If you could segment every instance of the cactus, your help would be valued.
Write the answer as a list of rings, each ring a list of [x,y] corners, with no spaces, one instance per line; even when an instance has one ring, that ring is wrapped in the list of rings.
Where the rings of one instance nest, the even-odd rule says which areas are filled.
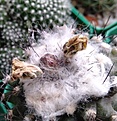
[[[65,24],[69,14],[69,10],[64,0],[46,0],[48,1],[39,0],[33,1],[35,0],[19,0],[21,1],[17,0],[10,0],[8,1],[4,0],[2,1],[6,2],[6,8],[9,8],[5,11],[7,11],[11,19],[14,19],[19,20],[24,22],[24,25],[26,21],[30,21],[31,23],[35,23],[39,25],[44,28],[49,26],[52,27],[58,25],[63,25],[64,22]]]
[[[0,70],[3,72],[8,73],[9,71],[9,66],[11,62],[11,59],[17,55],[18,54],[21,58],[23,52],[21,49],[21,48],[25,48],[29,45],[26,44],[29,44],[28,39],[28,29],[31,27],[35,27],[39,29],[52,29],[53,27],[58,25],[58,26],[69,23],[68,22],[68,18],[70,18],[70,12],[68,4],[67,6],[67,1],[61,0],[46,0],[48,1],[42,0],[35,0],[37,1],[31,0],[7,0],[0,0],[0,36],[1,34],[0,43]],[[35,39],[39,37],[40,36],[35,36]],[[8,55],[8,59],[6,58]]]
[[[26,39],[24,38],[24,34],[26,38],[27,34],[26,36],[26,31],[25,29],[21,29],[21,27],[19,26],[22,26],[17,24],[19,23],[8,21],[6,22],[5,23],[2,28],[1,35],[2,35],[0,47],[0,69],[3,73],[7,73],[8,74],[10,70],[11,61],[13,57],[18,56],[20,59],[20,55],[22,58],[23,50],[20,48],[24,48],[22,47],[26,46]]]
[[[34,115],[35,116],[42,116],[42,121],[58,120],[55,118],[62,115],[65,113],[68,115],[73,115],[76,109],[85,104],[88,103],[84,109],[82,115],[83,117],[84,121],[94,121],[98,118],[99,119],[104,119],[111,118],[112,120],[107,121],[113,121],[117,116],[117,111],[112,107],[116,104],[116,100],[117,99],[113,100],[113,106],[111,104],[112,98],[109,97],[117,93],[117,77],[109,74],[114,64],[111,60],[107,55],[110,54],[111,47],[107,44],[101,41],[100,42],[92,39],[88,40],[87,36],[83,33],[84,34],[74,34],[74,30],[69,29],[64,26],[59,28],[55,32],[51,33],[46,33],[45,30],[39,43],[32,48],[28,49],[30,54],[27,62],[21,61],[17,59],[13,59],[13,66],[12,64],[13,69],[11,75],[13,79],[19,79],[20,84],[23,83],[24,94],[29,113],[25,118],[25,121],[30,120],[30,116]],[[78,120],[76,118],[82,114],[79,114],[75,118],[72,117],[64,120],[71,121]],[[83,108],[81,107],[81,112]],[[54,42],[51,41],[54,40]]]

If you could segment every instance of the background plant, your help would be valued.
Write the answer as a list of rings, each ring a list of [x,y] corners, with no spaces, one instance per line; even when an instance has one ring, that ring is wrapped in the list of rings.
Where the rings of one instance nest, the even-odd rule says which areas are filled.
[[[90,0],[85,1],[87,0],[83,1],[75,0],[72,0],[72,3],[78,8],[80,8],[81,7],[85,9],[85,13],[87,14],[91,13],[89,14],[103,14],[108,11],[108,12],[112,12],[116,6],[115,3],[117,2],[114,0],[92,0],[94,1]]]

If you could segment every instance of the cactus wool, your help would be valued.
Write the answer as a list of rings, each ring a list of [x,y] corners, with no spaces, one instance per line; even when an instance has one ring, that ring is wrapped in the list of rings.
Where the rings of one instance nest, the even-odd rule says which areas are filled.
[[[97,97],[101,97],[107,95],[108,92],[113,83],[110,80],[110,76],[107,76],[113,64],[110,58],[105,55],[102,50],[103,46],[102,47],[103,41],[93,41],[89,40],[85,34],[74,34],[74,32],[71,28],[67,28],[65,25],[61,27],[57,27],[55,31],[48,33],[44,31],[41,34],[43,39],[40,39],[38,44],[33,44],[33,48],[29,48],[25,51],[29,56],[28,62],[23,62],[17,59],[18,58],[13,59],[12,72],[12,78],[15,79],[19,78],[21,83],[23,83],[24,92],[27,105],[29,110],[33,110],[35,115],[41,116],[43,121],[56,120],[56,117],[65,113],[69,114],[73,114],[77,107],[77,104],[82,100],[86,100],[92,96]],[[27,116],[26,118],[23,120],[27,120]]]

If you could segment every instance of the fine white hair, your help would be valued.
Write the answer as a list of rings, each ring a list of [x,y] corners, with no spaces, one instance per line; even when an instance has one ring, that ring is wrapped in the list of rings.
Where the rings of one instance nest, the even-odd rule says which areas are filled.
[[[41,116],[42,116],[43,120],[48,120],[52,118],[65,113],[69,114],[73,114],[77,106],[77,103],[82,100],[86,100],[92,96],[99,97],[105,96],[108,92],[111,86],[110,80],[110,76],[107,77],[109,71],[113,64],[110,58],[108,57],[100,51],[101,49],[101,44],[104,42],[100,42],[100,44],[97,42],[88,41],[87,46],[85,50],[79,51],[71,58],[69,58],[69,61],[67,65],[65,64],[58,65],[60,66],[55,69],[47,68],[48,67],[43,68],[43,65],[40,64],[40,59],[46,54],[51,54],[56,56],[58,60],[64,60],[64,54],[62,50],[63,46],[68,40],[74,36],[74,33],[72,29],[68,28],[65,26],[61,27],[58,27],[56,31],[48,33],[44,31],[42,34],[44,39],[40,39],[38,44],[29,50],[28,51],[28,52],[30,56],[28,62],[29,62],[38,66],[42,69],[44,73],[41,76],[34,79],[22,80],[22,82],[24,82],[23,88],[24,86],[24,91],[26,99],[27,106],[35,110],[36,115]],[[107,80],[104,82],[105,78]]]

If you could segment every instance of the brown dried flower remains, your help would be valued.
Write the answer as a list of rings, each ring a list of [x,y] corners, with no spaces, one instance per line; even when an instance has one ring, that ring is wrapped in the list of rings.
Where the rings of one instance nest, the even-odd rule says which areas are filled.
[[[69,39],[69,41],[64,44],[63,49],[63,50],[65,57],[73,57],[73,54],[74,56],[77,52],[85,49],[87,45],[88,38],[86,36],[82,35],[79,35],[75,36],[73,38]]]
[[[38,75],[43,73],[41,69],[38,67],[34,65],[30,64],[27,63],[19,60],[20,59],[14,58],[12,62],[12,73],[11,74],[12,80],[15,80],[21,78],[32,78],[30,79],[35,78],[38,76]]]

